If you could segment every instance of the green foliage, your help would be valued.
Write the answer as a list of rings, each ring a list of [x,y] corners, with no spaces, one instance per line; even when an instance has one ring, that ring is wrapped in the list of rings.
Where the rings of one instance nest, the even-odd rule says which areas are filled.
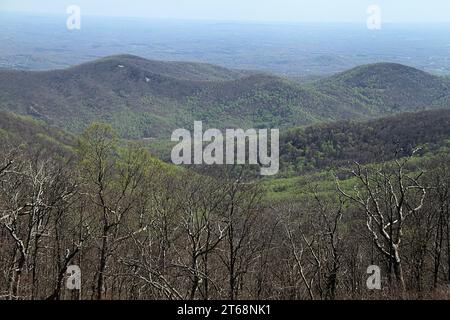
[[[354,161],[361,163],[381,162],[409,155],[417,148],[420,155],[424,155],[430,152],[434,152],[443,146],[450,136],[450,110],[435,110],[401,115],[363,122],[345,121],[290,130],[281,138],[281,167],[284,172],[300,173],[309,171],[346,166]]]
[[[65,70],[57,70],[46,73],[0,72],[0,90],[3,102],[2,108],[53,124],[75,133],[81,133],[89,123],[98,121],[111,124],[122,138],[130,139],[153,138],[167,138],[175,128],[192,126],[193,120],[203,120],[206,127],[225,128],[274,128],[287,129],[291,127],[345,119],[364,119],[408,111],[417,111],[427,108],[448,107],[450,87],[449,81],[406,66],[388,63],[362,66],[332,77],[305,84],[301,84],[275,76],[230,70],[209,65],[190,63],[176,63],[151,61],[131,56],[116,56],[102,59]]]
[[[31,151],[38,151],[42,153],[65,155],[71,154],[73,151],[71,147],[73,145],[74,139],[71,135],[60,130],[47,125],[42,121],[37,120],[30,117],[0,111],[0,142],[5,142],[11,145],[23,145]]]
[[[116,134],[112,127],[106,124],[94,123],[86,129],[86,131],[80,136],[77,147],[77,152],[79,160],[79,166],[82,176],[88,181],[101,189],[106,188],[106,186],[114,181],[115,167],[116,167],[118,150],[118,139]]]

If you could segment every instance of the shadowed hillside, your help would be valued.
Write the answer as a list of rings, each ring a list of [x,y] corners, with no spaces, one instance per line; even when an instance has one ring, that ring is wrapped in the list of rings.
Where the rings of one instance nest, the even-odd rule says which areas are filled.
[[[361,122],[351,121],[341,121],[328,124],[324,124],[291,130],[281,138],[281,158],[283,170],[290,169],[298,173],[314,169],[322,169],[333,167],[345,166],[357,162],[365,164],[375,162],[389,161],[397,157],[404,157],[410,155],[416,150],[418,155],[436,151],[450,142],[450,109],[425,111],[414,113],[406,113],[374,120]]]

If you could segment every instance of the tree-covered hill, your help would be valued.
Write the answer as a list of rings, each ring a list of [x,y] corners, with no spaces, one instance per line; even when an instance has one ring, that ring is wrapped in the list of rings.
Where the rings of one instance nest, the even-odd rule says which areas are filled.
[[[122,137],[131,139],[150,138],[168,138],[175,128],[192,126],[194,120],[203,120],[207,126],[223,129],[233,127],[247,128],[254,127],[268,127],[286,129],[290,127],[344,119],[364,119],[388,115],[399,112],[449,107],[450,85],[448,80],[412,68],[394,64],[382,64],[363,66],[338,75],[311,83],[302,84],[283,78],[254,72],[230,70],[206,64],[152,61],[129,55],[109,57],[62,70],[35,72],[0,70],[0,109],[33,117],[72,132],[80,132],[92,122],[97,121],[110,123],[117,129]]]
[[[29,150],[33,151],[44,152],[53,155],[67,155],[71,152],[72,148],[75,144],[75,137],[59,129],[49,126],[43,121],[36,120],[30,117],[15,114],[6,112],[0,111],[0,146],[3,147],[7,145],[11,148],[18,148],[22,146]]]
[[[433,107],[446,107],[450,105],[450,82],[445,77],[438,77],[416,69],[399,64],[389,63],[380,63],[376,64],[360,66],[346,72],[338,74],[327,79],[317,82],[314,87],[321,92],[338,99],[340,103],[349,106],[351,109],[366,108],[368,113],[379,114],[385,114],[426,109]]]
[[[403,157],[411,154],[417,149],[418,154],[436,151],[443,146],[450,143],[450,109],[441,109],[411,113],[405,113],[393,116],[367,121],[341,121],[291,130],[283,136],[280,142],[282,170],[300,173],[316,169],[335,168],[357,162],[364,164],[368,163],[388,161],[398,157]]]

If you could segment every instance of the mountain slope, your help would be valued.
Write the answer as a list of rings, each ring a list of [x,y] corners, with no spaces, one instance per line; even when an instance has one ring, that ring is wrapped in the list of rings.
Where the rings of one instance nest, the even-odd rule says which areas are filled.
[[[195,120],[203,120],[207,126],[220,128],[241,127],[274,127],[282,129],[319,122],[346,119],[361,119],[386,115],[402,111],[413,111],[425,108],[448,107],[449,103],[449,81],[405,66],[390,64],[382,64],[365,66],[319,81],[303,85],[275,76],[231,70],[204,64],[152,61],[129,55],[109,57],[63,70],[32,72],[0,70],[0,109],[31,116],[73,132],[79,132],[93,121],[110,122],[124,138],[162,137],[168,138],[173,129],[183,127],[190,128]]]
[[[282,136],[280,143],[281,148],[280,153],[281,157],[282,169],[286,171],[290,170],[298,173],[314,169],[334,168],[347,165],[356,161],[360,163],[367,163],[388,161],[398,157],[410,155],[416,150],[418,154],[433,152],[445,145],[450,146],[450,109],[441,109],[401,114],[368,121],[344,121],[301,128],[291,130]]]
[[[41,121],[35,120],[31,118],[15,114],[0,111],[0,146],[8,145],[13,147],[17,147],[24,144],[28,150],[35,150],[41,152],[46,152],[52,154],[66,155],[71,152],[71,148],[75,145],[75,138],[71,135],[56,128],[52,128]]]
[[[366,108],[368,113],[380,114],[386,114],[396,112],[420,110],[432,107],[446,107],[450,105],[450,82],[445,78],[435,76],[411,67],[392,63],[379,63],[370,65],[360,66],[343,73],[338,74],[313,85],[315,89],[325,94],[333,97],[353,108]]]

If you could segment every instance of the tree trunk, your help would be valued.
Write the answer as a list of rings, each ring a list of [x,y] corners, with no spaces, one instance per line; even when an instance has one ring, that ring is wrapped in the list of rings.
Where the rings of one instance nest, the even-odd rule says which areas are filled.
[[[394,261],[393,263],[394,273],[395,275],[397,288],[401,290],[403,293],[406,289],[406,287],[403,274],[403,269],[400,261]]]
[[[25,257],[20,253],[19,252],[20,256],[18,263],[14,267],[10,283],[10,300],[18,300],[18,296],[21,277],[23,269],[25,262]]]
[[[107,258],[107,241],[108,227],[106,226],[105,225],[102,240],[101,256],[100,257],[97,282],[96,295],[96,299],[101,301],[102,297],[104,282],[104,273],[106,268]]]

